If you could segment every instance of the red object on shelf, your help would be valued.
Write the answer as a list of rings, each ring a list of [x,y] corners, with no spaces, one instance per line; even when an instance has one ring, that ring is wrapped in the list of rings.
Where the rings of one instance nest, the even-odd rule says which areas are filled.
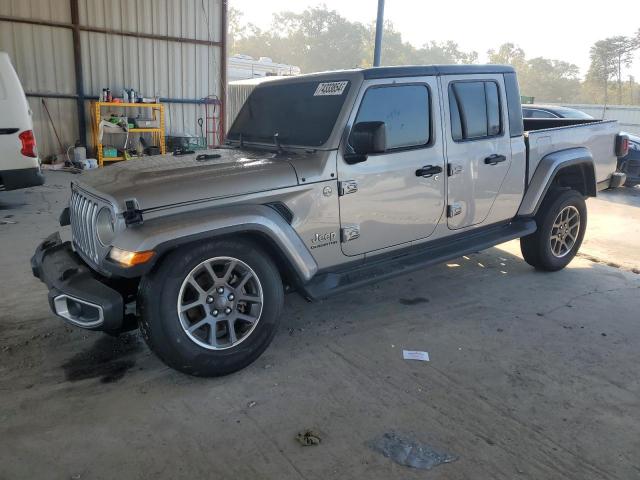
[[[208,148],[214,148],[217,146],[221,145],[224,140],[224,132],[222,131],[221,114],[221,101],[216,95],[210,95],[203,99],[205,107],[205,129],[206,141]]]

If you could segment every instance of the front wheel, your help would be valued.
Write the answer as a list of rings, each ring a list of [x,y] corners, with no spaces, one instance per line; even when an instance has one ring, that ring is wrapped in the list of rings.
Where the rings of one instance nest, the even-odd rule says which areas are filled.
[[[526,262],[538,269],[548,271],[557,271],[569,264],[578,252],[585,234],[587,222],[587,212],[584,197],[578,192],[574,190],[561,190],[551,193],[543,202],[536,216],[537,231],[520,239],[521,251]]]
[[[257,245],[250,241],[240,240],[232,242],[224,240],[177,250],[164,259],[158,269],[142,280],[139,293],[140,305],[140,329],[149,347],[169,366],[186,373],[199,376],[218,376],[232,373],[250,364],[267,348],[275,333],[283,305],[284,291],[278,270],[269,256]]]

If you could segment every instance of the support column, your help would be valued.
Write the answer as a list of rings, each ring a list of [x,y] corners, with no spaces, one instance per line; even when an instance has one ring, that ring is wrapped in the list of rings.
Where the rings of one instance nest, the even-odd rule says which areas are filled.
[[[85,107],[85,97],[83,76],[81,46],[80,32],[79,9],[78,0],[70,0],[70,4],[72,28],[73,51],[74,55],[75,73],[76,84],[78,125],[79,129],[79,139],[81,144],[87,146],[87,133]]]

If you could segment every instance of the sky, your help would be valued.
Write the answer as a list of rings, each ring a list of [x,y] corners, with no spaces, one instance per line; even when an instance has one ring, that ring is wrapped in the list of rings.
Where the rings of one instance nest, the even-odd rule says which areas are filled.
[[[582,75],[586,74],[589,64],[589,50],[592,44],[607,37],[618,35],[632,36],[640,27],[640,0],[617,0],[613,1],[593,0],[538,0],[534,2],[521,2],[502,0],[487,2],[475,0],[441,0],[435,1],[385,0],[385,19],[392,21],[396,30],[401,32],[404,40],[418,46],[432,40],[439,41],[453,40],[464,50],[478,51],[480,63],[487,60],[486,51],[506,42],[512,42],[523,48],[528,59],[539,56],[566,61],[578,65]],[[324,4],[350,20],[368,23],[375,20],[377,9],[377,0],[326,0],[318,1],[296,0],[273,0],[257,2],[253,0],[230,0],[229,4],[243,12],[244,21],[253,23],[263,28],[270,26],[273,13],[283,11],[299,12],[310,6]],[[634,65],[626,73],[640,79],[640,55],[636,55]]]

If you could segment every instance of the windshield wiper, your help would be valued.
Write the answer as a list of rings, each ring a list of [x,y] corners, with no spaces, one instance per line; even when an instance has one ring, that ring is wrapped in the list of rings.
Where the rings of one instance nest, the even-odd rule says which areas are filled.
[[[277,148],[277,152],[280,153],[282,153],[282,149],[279,138],[279,133],[277,132],[275,132],[273,136],[274,143]]]

